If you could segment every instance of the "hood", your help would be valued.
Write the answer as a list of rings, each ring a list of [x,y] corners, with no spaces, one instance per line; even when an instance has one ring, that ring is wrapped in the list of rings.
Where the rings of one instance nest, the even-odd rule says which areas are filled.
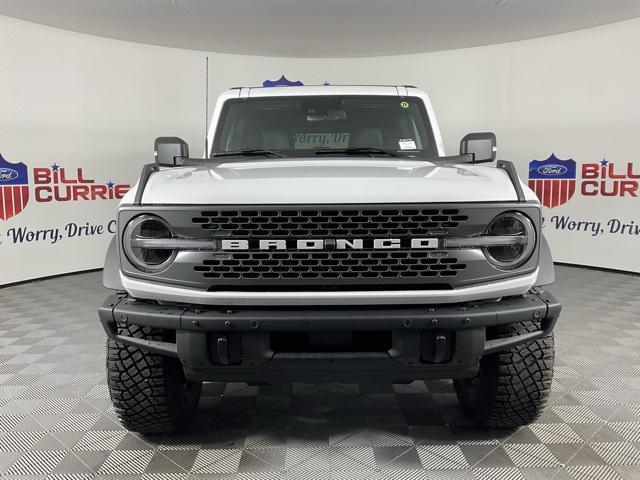
[[[423,161],[358,158],[264,160],[215,162],[202,166],[189,166],[161,169],[149,178],[142,200],[146,204],[249,204],[253,205],[276,204],[330,204],[465,202],[517,201],[517,195],[508,175],[504,170],[495,167],[463,164],[440,164]]]

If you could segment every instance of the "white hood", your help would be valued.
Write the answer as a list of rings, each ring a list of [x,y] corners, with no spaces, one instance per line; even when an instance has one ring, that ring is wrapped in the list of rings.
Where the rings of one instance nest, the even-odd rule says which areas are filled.
[[[438,164],[425,161],[416,161],[361,158],[313,159],[231,161],[217,162],[204,166],[189,166],[163,169],[150,177],[142,199],[142,204],[249,204],[253,205],[274,204],[325,204],[462,202],[517,201],[517,194],[505,170],[489,166]]]

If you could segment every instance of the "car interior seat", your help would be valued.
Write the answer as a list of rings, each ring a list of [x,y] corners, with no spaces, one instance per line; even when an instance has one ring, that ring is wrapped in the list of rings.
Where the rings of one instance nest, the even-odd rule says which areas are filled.
[[[362,147],[366,147],[377,148],[382,149],[384,145],[384,141],[382,132],[381,128],[372,127],[359,130],[353,138],[350,146],[355,148]]]
[[[264,132],[262,144],[264,149],[273,150],[286,150],[291,148],[291,144],[289,138],[285,133],[278,131],[272,131],[270,132]]]

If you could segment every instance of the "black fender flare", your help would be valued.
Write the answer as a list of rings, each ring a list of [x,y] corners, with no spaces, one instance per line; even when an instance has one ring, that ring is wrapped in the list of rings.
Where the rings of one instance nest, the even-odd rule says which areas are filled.
[[[535,286],[541,286],[548,285],[554,282],[555,278],[555,269],[551,251],[546,239],[542,234],[539,252],[539,269],[538,276],[536,280]]]
[[[106,254],[103,272],[103,284],[106,288],[119,291],[125,291],[120,278],[120,268],[119,255],[116,240],[117,236],[114,236],[111,240]]]

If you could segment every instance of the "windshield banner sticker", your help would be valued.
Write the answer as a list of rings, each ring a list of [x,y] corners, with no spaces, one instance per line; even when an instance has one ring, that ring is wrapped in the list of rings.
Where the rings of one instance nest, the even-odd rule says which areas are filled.
[[[415,141],[412,139],[400,139],[398,140],[399,148],[402,150],[415,150],[417,149]]]

